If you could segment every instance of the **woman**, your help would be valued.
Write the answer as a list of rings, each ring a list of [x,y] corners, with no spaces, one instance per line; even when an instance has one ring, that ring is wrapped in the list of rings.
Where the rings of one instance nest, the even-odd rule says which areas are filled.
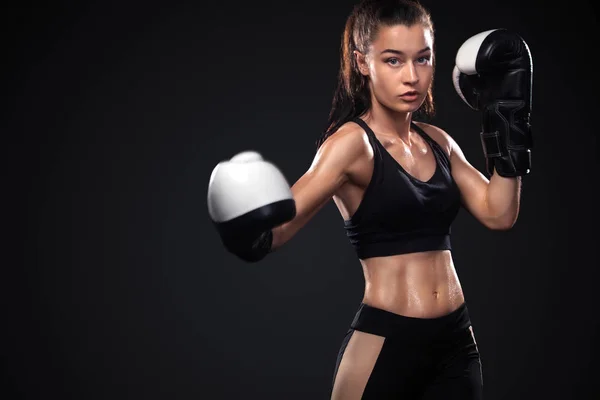
[[[331,399],[398,398],[479,399],[482,395],[481,364],[462,290],[451,256],[450,226],[461,204],[488,228],[498,230],[510,229],[518,217],[521,179],[493,175],[489,181],[467,161],[456,142],[440,128],[411,120],[414,113],[421,109],[427,113],[433,112],[432,83],[434,72],[434,30],[429,13],[415,1],[369,1],[358,4],[348,19],[343,36],[340,79],[330,116],[329,128],[318,141],[318,151],[311,167],[292,187],[297,212],[293,220],[273,229],[271,252],[283,245],[332,197],[344,219],[348,236],[355,247],[364,271],[365,289],[363,301],[340,349],[334,375]]]
[[[274,224],[261,232],[254,217],[269,214],[264,208],[248,213],[229,213],[241,217],[218,225],[227,248],[247,261],[256,261],[285,244],[332,198],[344,219],[348,237],[355,248],[364,272],[365,288],[363,300],[341,346],[334,372],[331,399],[482,399],[482,376],[481,363],[462,289],[452,259],[450,237],[450,227],[461,205],[487,228],[505,231],[513,226],[518,217],[520,196],[520,176],[529,172],[529,149],[518,145],[529,141],[529,122],[530,92],[529,57],[524,45],[510,37],[504,41],[493,42],[485,35],[474,39],[484,51],[476,52],[478,72],[462,58],[460,63],[470,75],[455,75],[455,86],[463,100],[483,112],[483,141],[490,180],[468,163],[456,142],[443,130],[430,124],[412,121],[416,111],[433,112],[432,84],[434,72],[434,29],[429,13],[417,2],[405,0],[369,0],[357,4],[347,21],[343,37],[339,85],[334,98],[328,128],[317,142],[317,153],[310,168],[291,188],[295,210],[284,217],[287,222]],[[498,68],[481,69],[494,62],[517,70],[498,74]],[[468,84],[476,85],[479,91],[474,101],[471,90],[460,91]],[[213,201],[230,200],[231,196],[222,196]],[[507,54],[512,54],[508,63],[503,58]],[[245,161],[255,156],[242,155]],[[491,151],[499,143],[505,146]]]

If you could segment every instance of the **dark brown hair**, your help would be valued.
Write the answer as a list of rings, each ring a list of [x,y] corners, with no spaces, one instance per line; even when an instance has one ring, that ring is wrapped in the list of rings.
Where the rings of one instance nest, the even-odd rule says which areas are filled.
[[[365,113],[371,106],[371,96],[368,83],[368,78],[359,72],[357,63],[353,52],[357,50],[365,55],[375,37],[380,26],[389,26],[402,25],[411,26],[418,23],[422,24],[434,34],[434,29],[429,12],[416,0],[364,0],[355,6],[345,24],[340,51],[340,68],[338,76],[338,83],[333,99],[326,130],[321,135],[317,141],[317,149],[330,136],[334,133],[345,123]],[[431,85],[424,102],[418,111],[428,116],[434,115],[434,104]]]

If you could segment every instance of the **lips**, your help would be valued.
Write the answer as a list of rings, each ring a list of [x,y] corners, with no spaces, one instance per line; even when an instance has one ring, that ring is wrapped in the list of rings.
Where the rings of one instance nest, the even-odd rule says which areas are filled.
[[[418,95],[418,92],[416,91],[408,91],[410,92],[406,92],[400,95],[400,97],[405,97],[403,96],[410,97]]]

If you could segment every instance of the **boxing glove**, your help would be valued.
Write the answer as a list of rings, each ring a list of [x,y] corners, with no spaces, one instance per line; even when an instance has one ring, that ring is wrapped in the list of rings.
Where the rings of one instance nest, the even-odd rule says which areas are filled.
[[[264,160],[258,152],[246,151],[236,155],[229,160],[218,163],[212,172],[209,181],[207,199],[209,215],[220,236],[222,243],[229,252],[248,262],[256,262],[264,258],[271,251],[272,237],[272,228],[289,221],[295,217],[296,213],[295,203],[288,182],[276,166]]]
[[[530,120],[532,103],[533,63],[530,51],[525,41],[518,35],[505,29],[494,29],[476,34],[464,42],[457,52],[453,74],[453,82],[455,89],[462,100],[473,109],[482,112],[480,136],[486,162],[486,172],[491,176],[496,171],[500,176],[511,177],[527,175],[531,170],[531,151],[533,144]]]

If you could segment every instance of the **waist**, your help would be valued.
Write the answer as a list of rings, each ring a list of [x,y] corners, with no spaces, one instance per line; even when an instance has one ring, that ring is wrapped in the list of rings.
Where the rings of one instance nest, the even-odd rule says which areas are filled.
[[[365,281],[365,290],[363,300],[367,304],[399,314],[422,318],[428,318],[440,316],[454,309],[464,301],[464,297],[459,279],[456,273],[450,251],[430,251],[428,252],[374,258],[361,260]]]

